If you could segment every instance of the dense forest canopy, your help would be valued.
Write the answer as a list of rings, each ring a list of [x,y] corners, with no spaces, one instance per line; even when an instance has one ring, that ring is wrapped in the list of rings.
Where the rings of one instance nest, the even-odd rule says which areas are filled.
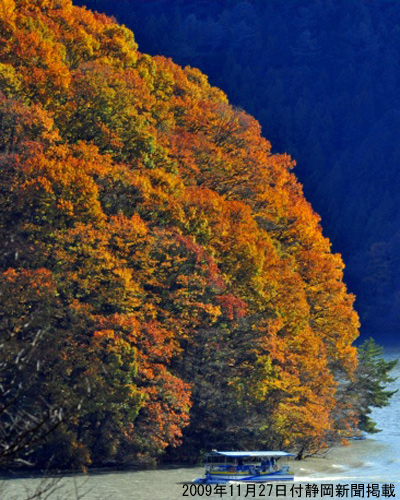
[[[373,335],[379,342],[398,345],[400,341],[399,303],[400,291],[400,223],[398,167],[400,160],[400,145],[397,139],[400,123],[400,103],[398,91],[400,80],[400,3],[392,0],[220,0],[152,0],[144,2],[137,0],[79,0],[84,4],[113,15],[133,29],[142,50],[152,54],[165,54],[180,64],[198,67],[208,75],[212,83],[227,92],[231,102],[244,108],[259,120],[275,151],[287,151],[297,160],[296,174],[304,185],[305,194],[322,218],[325,230],[333,242],[333,248],[344,256],[346,281],[357,298],[356,306],[361,318],[361,335]]]
[[[0,466],[14,459],[43,465],[51,455],[53,468],[151,461],[169,448],[170,456],[188,459],[214,447],[295,449],[302,456],[356,432],[360,411],[368,411],[371,398],[360,406],[350,389],[357,378],[357,352],[352,344],[358,334],[358,318],[344,283],[342,257],[331,252],[329,240],[322,235],[320,224],[292,171],[295,162],[286,154],[272,154],[270,143],[261,135],[258,121],[230,105],[224,92],[209,84],[206,76],[197,69],[180,67],[165,57],[151,57],[139,51],[132,32],[108,17],[73,5],[69,0],[0,0],[0,153],[1,170],[0,205],[1,302],[0,429],[6,438],[0,445]],[[37,426],[41,429],[41,446],[29,447]],[[34,452],[24,458],[25,448]]]

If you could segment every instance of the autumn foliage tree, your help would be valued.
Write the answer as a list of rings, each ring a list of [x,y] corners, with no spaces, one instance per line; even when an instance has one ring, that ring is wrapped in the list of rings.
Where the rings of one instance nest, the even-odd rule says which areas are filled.
[[[331,254],[329,241],[322,235],[319,219],[305,199],[292,170],[294,163],[287,155],[273,155],[257,121],[243,111],[232,108],[223,92],[209,85],[206,76],[191,67],[183,69],[164,57],[152,58],[138,52],[132,33],[107,17],[73,6],[69,0],[0,0],[0,156],[2,179],[0,190],[0,242],[3,303],[1,341],[7,356],[16,356],[26,340],[45,330],[47,339],[36,350],[38,382],[26,387],[25,407],[34,411],[34,396],[39,392],[44,403],[63,410],[66,417],[35,451],[33,459],[42,464],[51,453],[57,466],[81,466],[150,461],[185,441],[179,455],[192,458],[205,448],[224,446],[296,448],[301,454],[320,450],[332,439],[353,431],[357,416],[345,427],[335,396],[339,380],[350,379],[356,366],[356,353],[352,343],[357,336],[358,320],[342,278],[341,256]],[[1,385],[10,380],[16,367],[10,364],[6,375],[0,370]],[[11,287],[14,300],[7,299]]]

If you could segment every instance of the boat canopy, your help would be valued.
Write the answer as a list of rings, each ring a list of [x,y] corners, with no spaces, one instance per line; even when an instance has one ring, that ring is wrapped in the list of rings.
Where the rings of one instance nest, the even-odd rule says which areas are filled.
[[[274,457],[278,458],[283,457],[294,457],[294,454],[281,451],[214,451],[208,455],[221,455],[227,457],[235,458],[258,457]]]

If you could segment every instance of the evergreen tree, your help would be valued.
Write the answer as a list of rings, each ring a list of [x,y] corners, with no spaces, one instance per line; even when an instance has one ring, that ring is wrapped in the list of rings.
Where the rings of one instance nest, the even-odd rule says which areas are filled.
[[[351,386],[351,392],[355,397],[359,413],[359,422],[358,426],[361,431],[372,433],[381,432],[376,428],[376,424],[370,417],[373,408],[379,408],[389,405],[391,397],[398,391],[392,391],[387,389],[387,385],[397,380],[389,375],[390,373],[397,364],[398,360],[385,361],[382,357],[383,352],[383,348],[376,343],[372,338],[368,338],[358,349],[358,366],[355,372],[355,379]]]

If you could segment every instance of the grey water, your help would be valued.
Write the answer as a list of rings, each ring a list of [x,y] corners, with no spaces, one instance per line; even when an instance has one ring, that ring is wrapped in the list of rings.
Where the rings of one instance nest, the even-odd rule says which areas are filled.
[[[349,446],[336,447],[323,457],[313,457],[300,462],[294,462],[295,480],[294,485],[304,487],[297,493],[289,490],[291,485],[282,486],[287,490],[279,490],[278,495],[276,489],[262,489],[257,484],[255,490],[238,489],[237,485],[227,486],[225,491],[210,491],[191,489],[187,484],[195,478],[203,475],[203,467],[171,467],[145,471],[92,473],[87,475],[71,476],[55,479],[53,483],[48,480],[43,483],[40,478],[24,478],[0,480],[0,500],[25,500],[37,490],[47,486],[51,489],[42,495],[39,500],[182,500],[193,498],[229,499],[268,498],[325,498],[337,498],[336,487],[342,485],[350,491],[342,496],[349,498],[378,498],[377,492],[367,494],[367,487],[373,484],[375,488],[379,488],[379,497],[382,498],[382,489],[387,485],[392,485],[392,491],[396,498],[400,497],[400,390],[393,397],[389,406],[374,410],[372,417],[382,431],[363,440],[352,441]],[[391,374],[398,379],[388,387],[392,390],[400,388],[400,362]],[[333,485],[333,497],[326,492],[322,494],[320,486]],[[400,352],[392,353],[385,355],[386,360],[400,358]],[[317,489],[314,494],[307,495],[305,489],[311,486]],[[356,490],[353,495],[352,490],[353,486]]]

